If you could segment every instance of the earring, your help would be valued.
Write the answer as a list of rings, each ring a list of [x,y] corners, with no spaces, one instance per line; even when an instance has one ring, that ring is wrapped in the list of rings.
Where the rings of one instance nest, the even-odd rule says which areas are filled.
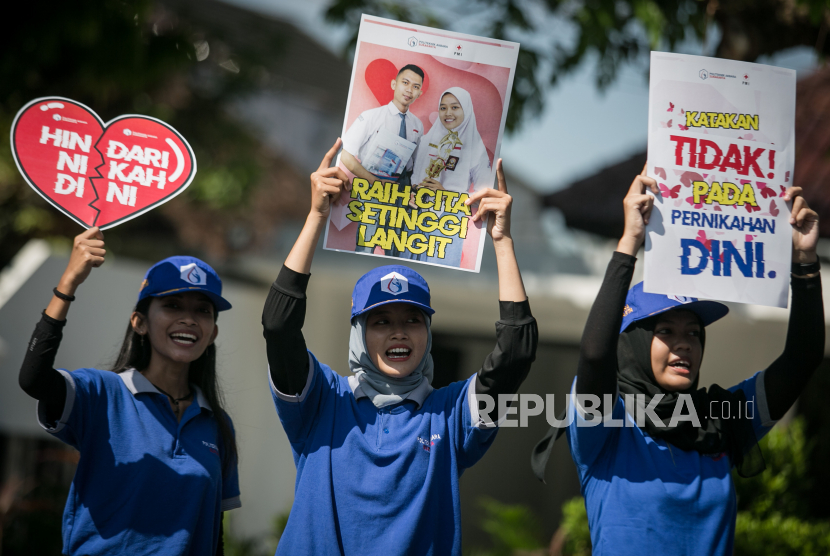
[[[141,348],[144,348],[144,340],[145,338],[143,334],[140,334],[140,344]]]

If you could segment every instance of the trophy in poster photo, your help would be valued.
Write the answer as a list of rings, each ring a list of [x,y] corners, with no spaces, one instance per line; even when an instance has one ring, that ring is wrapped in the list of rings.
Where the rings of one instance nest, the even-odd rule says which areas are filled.
[[[441,141],[438,146],[439,156],[433,159],[430,163],[427,170],[427,174],[431,179],[436,179],[444,169],[448,167],[453,168],[457,161],[457,157],[451,157],[450,155],[456,147],[463,145],[456,132],[450,131]]]

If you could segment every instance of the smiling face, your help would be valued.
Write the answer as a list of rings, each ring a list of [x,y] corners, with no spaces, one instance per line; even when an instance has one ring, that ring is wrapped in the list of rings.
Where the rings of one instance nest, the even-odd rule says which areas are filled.
[[[366,319],[365,336],[368,353],[376,367],[385,374],[395,378],[402,378],[408,376],[417,368],[424,356],[428,339],[428,329],[424,314],[416,307],[407,303],[389,303],[371,311]]]
[[[696,315],[689,310],[671,310],[660,315],[655,326],[651,348],[651,361],[653,373],[658,384],[667,391],[682,391],[692,387],[698,375],[702,358],[701,325]]]
[[[391,83],[391,87],[394,92],[393,101],[397,108],[402,112],[406,112],[410,104],[416,100],[421,95],[423,82],[421,76],[410,70],[403,70]]]
[[[213,303],[204,294],[196,292],[185,292],[163,297],[152,297],[146,316],[139,313],[133,313],[131,320],[134,330],[149,339],[152,350],[151,360],[158,357],[169,363],[188,364],[198,359],[215,339],[218,333],[218,328],[215,321],[215,309]]]
[[[465,116],[463,109],[458,99],[454,95],[447,93],[442,98],[439,107],[439,118],[441,122],[447,130],[453,130],[463,123]]]

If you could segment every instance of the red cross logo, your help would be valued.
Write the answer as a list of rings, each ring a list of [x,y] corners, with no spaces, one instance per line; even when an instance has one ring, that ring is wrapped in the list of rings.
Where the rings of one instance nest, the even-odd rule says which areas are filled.
[[[748,79],[748,74],[745,74],[744,77],[744,79]]]
[[[462,49],[462,46],[461,45],[457,45],[456,49],[459,51],[463,50]]]

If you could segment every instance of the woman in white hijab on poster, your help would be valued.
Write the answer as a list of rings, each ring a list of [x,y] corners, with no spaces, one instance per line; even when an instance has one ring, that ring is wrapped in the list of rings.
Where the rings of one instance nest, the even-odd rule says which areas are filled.
[[[435,190],[440,189],[462,193],[470,193],[483,187],[492,187],[492,170],[490,158],[477,128],[471,95],[461,87],[451,87],[442,93],[439,99],[438,116],[429,131],[421,140],[417,149],[412,178],[412,183],[417,187],[428,187]],[[454,266],[460,265],[463,241],[456,239],[447,246],[444,259],[433,257],[427,257],[424,262],[431,262]],[[443,162],[443,169],[434,177],[429,176],[430,165],[440,158]]]

